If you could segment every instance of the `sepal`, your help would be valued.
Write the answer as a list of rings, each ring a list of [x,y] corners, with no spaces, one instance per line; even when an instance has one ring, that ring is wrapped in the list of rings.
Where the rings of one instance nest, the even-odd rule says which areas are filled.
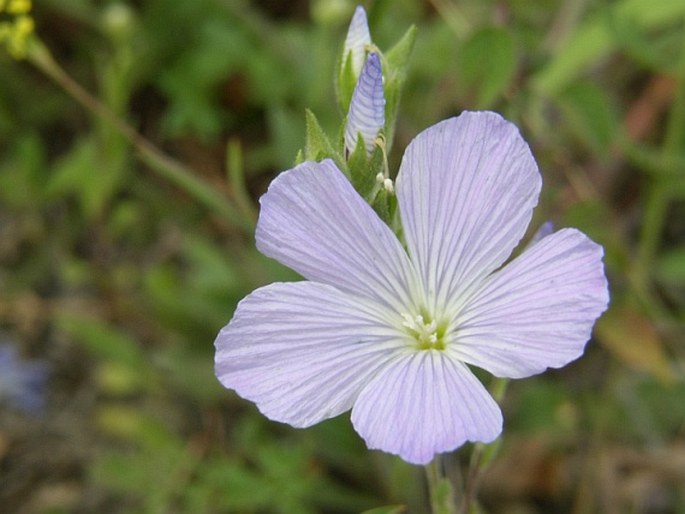
[[[297,166],[301,164],[305,161],[304,153],[302,149],[299,149],[295,157],[294,164],[294,166]]]
[[[350,171],[350,179],[355,189],[368,203],[372,204],[373,200],[377,193],[379,187],[376,176],[383,171],[384,163],[383,151],[380,147],[376,147],[370,157],[368,154],[362,138],[358,138],[356,147],[353,152],[349,154],[347,164]]]
[[[417,30],[413,24],[405,33],[402,37],[384,56],[385,84],[385,96],[386,100],[385,111],[385,132],[387,144],[387,151],[389,152],[392,145],[394,134],[394,129],[397,117],[402,88],[406,80],[410,57],[415,43]]]
[[[319,123],[314,113],[310,110],[306,108],[306,139],[304,151],[304,161],[320,161],[327,158],[332,158],[343,172],[347,173],[347,168],[342,157],[330,140]]]

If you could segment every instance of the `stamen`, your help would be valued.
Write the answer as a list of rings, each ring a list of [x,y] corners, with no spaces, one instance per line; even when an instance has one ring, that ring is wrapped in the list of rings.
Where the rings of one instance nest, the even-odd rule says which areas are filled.
[[[403,320],[402,325],[408,329],[409,334],[415,339],[418,344],[418,348],[423,350],[428,349],[444,349],[444,343],[441,339],[441,335],[438,334],[438,324],[434,319],[427,323],[422,315],[417,315],[413,317],[405,312],[401,314]]]

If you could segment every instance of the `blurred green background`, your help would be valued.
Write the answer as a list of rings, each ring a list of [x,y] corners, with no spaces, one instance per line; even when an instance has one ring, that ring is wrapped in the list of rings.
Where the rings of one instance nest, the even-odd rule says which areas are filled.
[[[37,0],[32,9],[36,33],[54,59],[39,51],[20,61],[0,53],[0,345],[8,350],[0,359],[0,511],[10,514],[123,513],[353,513],[385,505],[404,505],[411,514],[428,512],[422,469],[365,448],[345,416],[300,431],[263,419],[253,406],[220,387],[213,374],[213,339],[242,297],[259,285],[297,277],[254,250],[253,231],[258,199],[277,172],[290,168],[305,137],[304,108],[310,108],[332,136],[341,120],[332,88],[336,62],[355,2],[344,0],[137,0]],[[395,171],[405,145],[423,128],[466,109],[495,109],[519,125],[539,161],[545,188],[534,221],[581,228],[604,246],[613,300],[583,358],[564,369],[511,384],[503,403],[505,430],[498,456],[479,480],[480,513],[685,513],[685,28],[685,0],[396,0],[365,1],[374,42],[385,50],[414,23],[419,30],[389,162]],[[450,476],[461,481],[471,451],[468,445],[447,463]]]

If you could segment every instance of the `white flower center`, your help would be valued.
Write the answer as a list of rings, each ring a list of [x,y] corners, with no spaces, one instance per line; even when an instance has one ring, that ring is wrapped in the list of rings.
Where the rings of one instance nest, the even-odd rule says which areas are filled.
[[[443,339],[444,331],[433,318],[427,323],[423,315],[412,316],[406,313],[401,313],[404,320],[402,324],[407,330],[409,334],[417,342],[417,348],[421,350],[434,349],[441,350],[445,349],[445,342]]]

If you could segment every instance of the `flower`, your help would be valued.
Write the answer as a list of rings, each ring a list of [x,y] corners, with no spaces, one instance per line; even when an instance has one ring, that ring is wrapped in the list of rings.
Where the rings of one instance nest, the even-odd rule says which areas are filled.
[[[16,349],[9,343],[3,341],[0,345],[0,403],[7,403],[18,409],[28,412],[38,412],[43,408],[45,400],[44,395],[44,388],[47,380],[48,370],[44,362],[36,360],[22,360],[18,355]]]
[[[342,67],[344,68],[349,60],[354,77],[359,77],[366,58],[366,52],[367,48],[371,43],[371,38],[366,13],[362,6],[357,6],[349,26],[343,48]]]
[[[0,45],[4,44],[11,56],[17,59],[21,59],[25,57],[29,38],[33,32],[35,27],[34,21],[30,14],[32,6],[31,0],[0,0],[0,13],[5,12],[9,15],[8,20],[0,21]]]
[[[371,52],[367,58],[352,96],[345,129],[345,146],[347,154],[351,154],[355,150],[359,134],[363,138],[368,156],[372,153],[378,136],[385,123],[385,99],[383,89],[383,81],[380,58],[377,52]]]
[[[353,426],[370,448],[396,454],[410,463],[425,464],[437,454],[455,449],[467,441],[491,442],[502,432],[502,411],[468,366],[479,367],[499,377],[522,378],[565,365],[582,354],[596,318],[607,308],[608,294],[600,247],[576,229],[563,229],[545,237],[505,264],[527,229],[542,182],[534,158],[515,126],[493,112],[468,112],[426,129],[407,146],[395,185],[405,245],[357,193],[332,161],[306,162],[277,176],[262,199],[256,234],[258,250],[300,273],[307,280],[293,283],[276,283],[257,289],[240,302],[231,321],[216,338],[216,375],[223,385],[256,404],[267,418],[303,428],[350,410]]]

